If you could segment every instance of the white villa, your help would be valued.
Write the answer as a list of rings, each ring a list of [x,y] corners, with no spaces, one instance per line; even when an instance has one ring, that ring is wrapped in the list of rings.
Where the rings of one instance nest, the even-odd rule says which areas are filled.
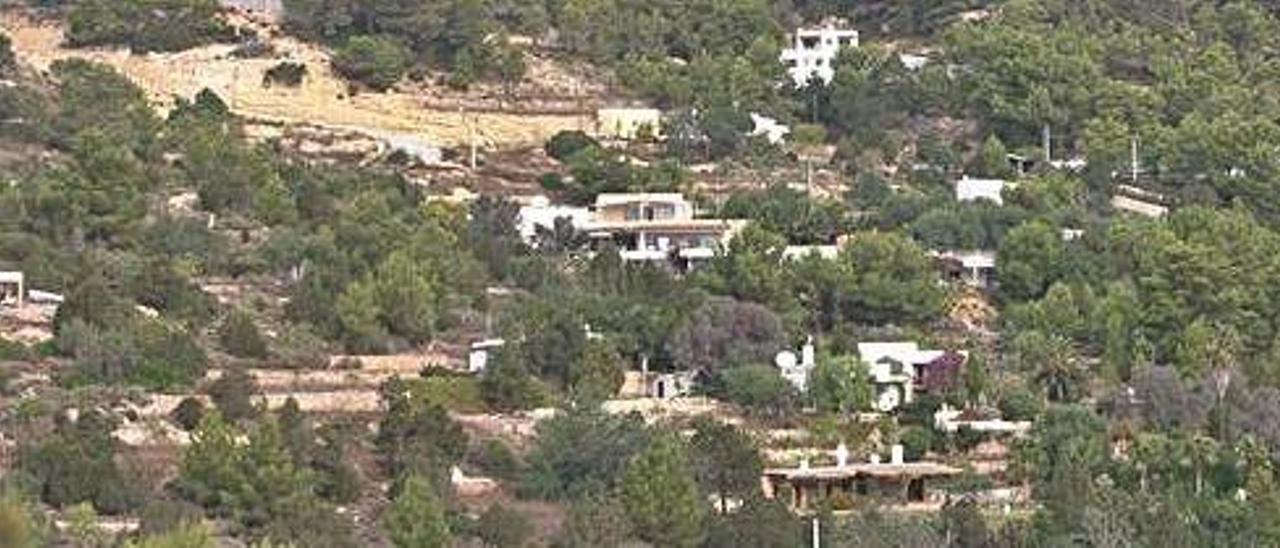
[[[829,23],[820,28],[812,29],[798,29],[793,36],[792,45],[781,52],[780,59],[786,66],[788,73],[796,87],[803,87],[816,78],[824,84],[830,83],[834,76],[834,64],[840,50],[845,47],[857,47],[859,43],[859,31],[840,28],[834,23]]]
[[[955,183],[956,200],[960,202],[971,202],[979,200],[987,200],[998,205],[1003,205],[1003,191],[1010,186],[1009,182],[999,179],[992,179],[972,178],[965,176]]]
[[[889,412],[913,401],[918,386],[925,374],[925,369],[947,356],[949,352],[941,350],[921,350],[916,342],[870,342],[857,344],[859,357],[866,367],[875,389],[875,400],[874,405],[877,411]]]

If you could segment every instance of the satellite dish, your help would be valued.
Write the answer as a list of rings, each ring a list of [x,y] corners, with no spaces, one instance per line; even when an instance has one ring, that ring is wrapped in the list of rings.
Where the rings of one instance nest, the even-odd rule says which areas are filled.
[[[798,362],[797,356],[793,351],[785,350],[778,353],[775,358],[775,364],[781,369],[791,369],[795,368]]]

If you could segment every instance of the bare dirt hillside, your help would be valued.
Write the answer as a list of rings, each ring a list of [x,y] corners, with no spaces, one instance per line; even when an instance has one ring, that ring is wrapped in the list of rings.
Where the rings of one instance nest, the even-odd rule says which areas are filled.
[[[63,30],[57,22],[33,20],[20,11],[10,10],[0,14],[0,26],[10,35],[19,58],[43,71],[56,60],[78,57],[113,65],[147,91],[162,109],[176,97],[190,97],[204,88],[212,89],[227,101],[235,112],[251,119],[288,123],[301,123],[364,133],[379,139],[414,138],[436,146],[457,146],[475,141],[490,146],[541,143],[559,130],[587,128],[591,122],[590,107],[584,98],[558,102],[557,108],[531,108],[533,100],[486,101],[499,106],[467,109],[468,102],[421,84],[385,93],[350,94],[346,83],[329,70],[329,51],[278,33],[270,25],[229,14],[233,24],[253,28],[275,48],[274,56],[246,59],[230,57],[234,45],[214,45],[171,54],[134,55],[120,49],[73,49],[63,46]],[[308,76],[299,88],[263,87],[263,73],[283,60],[306,63]],[[533,63],[529,80],[542,80],[549,69],[546,63]],[[573,81],[572,89],[590,93],[590,87]]]

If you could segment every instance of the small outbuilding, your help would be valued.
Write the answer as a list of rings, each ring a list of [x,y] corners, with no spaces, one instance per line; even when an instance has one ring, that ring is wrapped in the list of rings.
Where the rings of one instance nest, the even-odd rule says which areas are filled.
[[[26,297],[25,278],[23,273],[18,271],[0,271],[0,305],[21,307],[23,305]]]

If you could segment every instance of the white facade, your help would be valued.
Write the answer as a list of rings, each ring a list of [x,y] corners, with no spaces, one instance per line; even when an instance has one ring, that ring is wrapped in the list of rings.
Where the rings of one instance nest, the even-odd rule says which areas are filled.
[[[678,372],[674,373],[662,373],[654,375],[647,385],[647,396],[651,398],[664,399],[680,398],[690,396],[693,392],[696,374],[692,372]]]
[[[990,287],[996,275],[997,252],[989,250],[948,250],[931,253],[934,257],[958,263],[961,269],[960,280],[970,285],[978,287]]]
[[[795,32],[791,46],[781,51],[780,60],[785,64],[795,86],[803,87],[816,77],[824,84],[830,83],[834,75],[834,64],[841,48],[848,47],[857,47],[859,43],[859,31],[836,28],[833,24],[819,29],[799,29]]]
[[[876,393],[875,408],[881,412],[890,412],[904,404],[911,403],[914,398],[915,386],[919,367],[932,362],[942,356],[946,352],[935,350],[921,350],[916,342],[897,342],[893,343],[874,342],[857,344],[860,359],[865,365],[875,387]]]
[[[23,272],[11,271],[0,272],[0,305],[21,306],[24,304],[26,294],[25,285],[25,278]]]
[[[795,246],[787,246],[783,251],[783,258],[787,260],[798,261],[805,259],[812,255],[816,255],[823,259],[830,260],[838,258],[841,248],[839,245],[799,245]]]
[[[694,205],[678,193],[637,193],[633,194],[601,194],[597,198],[585,228],[593,239],[612,241],[623,259],[629,261],[662,261],[676,258],[688,265],[709,259],[746,225],[746,221],[715,219],[696,219]]]
[[[988,179],[970,178],[966,176],[956,182],[956,199],[960,202],[970,202],[980,200],[987,200],[999,205],[1003,205],[1003,190],[1011,185],[1007,181],[999,179]]]
[[[556,220],[560,218],[567,218],[573,227],[581,229],[589,223],[591,216],[589,208],[549,204],[549,200],[543,196],[539,196],[528,205],[520,208],[517,222],[520,235],[526,242],[533,243],[539,228],[550,230],[554,228]]]
[[[491,352],[506,345],[504,339],[488,339],[472,343],[468,358],[468,372],[474,374],[479,374],[484,372],[487,368]]]

